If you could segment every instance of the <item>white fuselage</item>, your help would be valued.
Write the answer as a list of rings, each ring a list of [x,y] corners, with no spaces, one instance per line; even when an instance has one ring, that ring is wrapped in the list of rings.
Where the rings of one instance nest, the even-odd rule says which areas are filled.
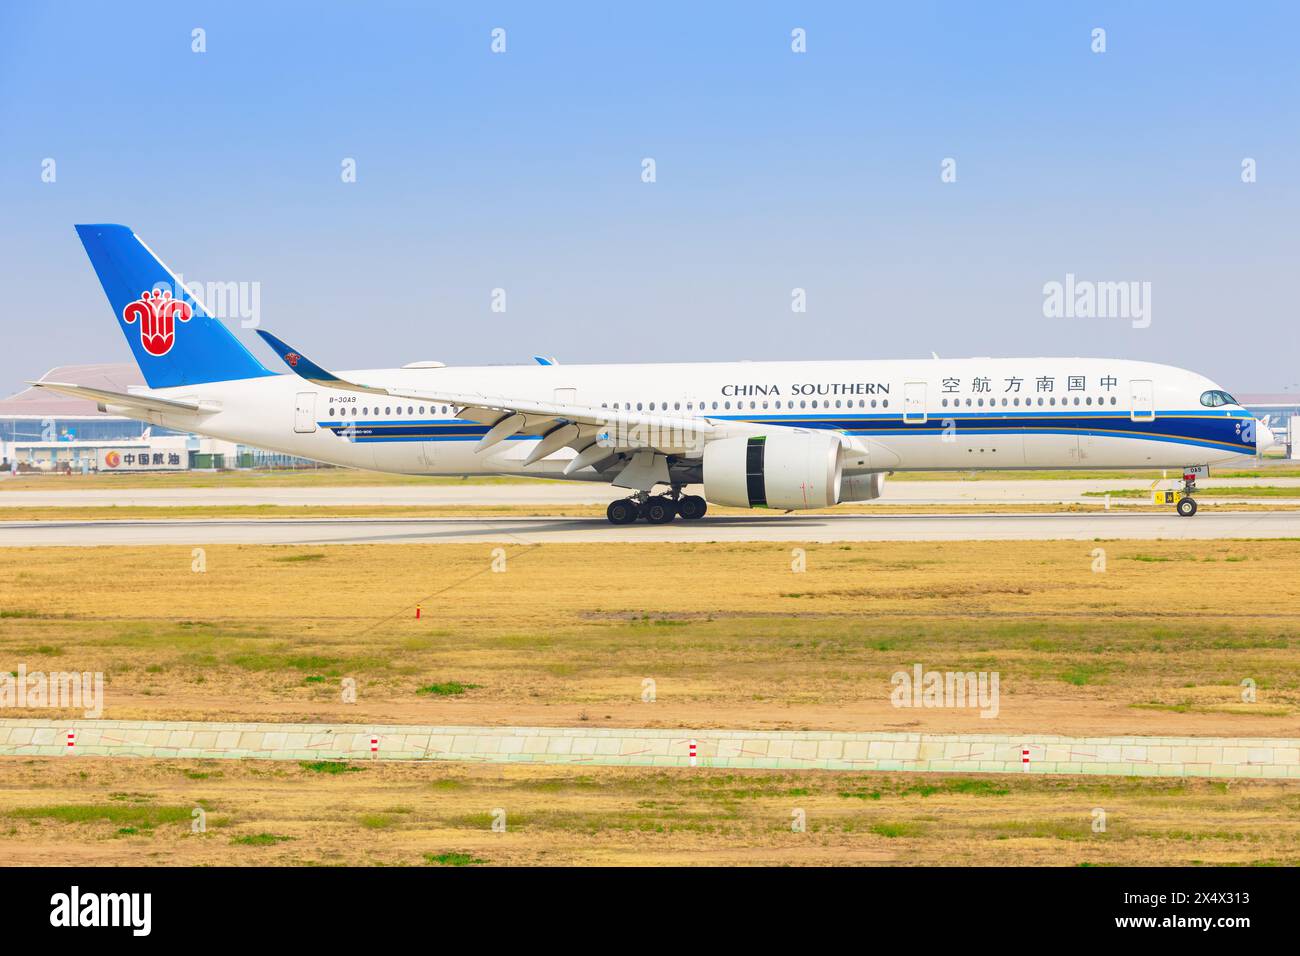
[[[377,387],[464,393],[638,411],[832,429],[857,438],[871,452],[859,471],[947,469],[1176,467],[1222,462],[1254,451],[1250,414],[1237,405],[1205,407],[1200,396],[1217,385],[1200,375],[1170,366],[1122,360],[1042,358],[557,366],[447,367],[348,371],[340,377]],[[519,436],[477,453],[475,449],[487,426],[459,418],[450,406],[318,386],[290,374],[149,391],[158,396],[203,401],[210,413],[126,412],[159,424],[342,466],[407,474],[560,476],[574,452],[566,447],[527,467],[522,462],[538,436]],[[608,480],[588,468],[568,476],[580,480]]]

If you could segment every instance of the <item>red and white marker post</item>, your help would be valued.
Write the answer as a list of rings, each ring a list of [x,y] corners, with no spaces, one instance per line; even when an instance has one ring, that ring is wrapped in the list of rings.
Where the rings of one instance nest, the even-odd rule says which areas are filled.
[[[372,756],[376,757],[379,749],[379,739],[377,735],[370,738],[370,748]]]
[[[692,768],[697,766],[697,741],[693,739],[689,741],[689,764]]]
[[[75,728],[67,731],[66,738],[68,751],[71,753],[75,746],[76,732]]]
[[[1022,748],[1022,765],[1028,765],[1030,761],[1030,752],[1028,748]]]

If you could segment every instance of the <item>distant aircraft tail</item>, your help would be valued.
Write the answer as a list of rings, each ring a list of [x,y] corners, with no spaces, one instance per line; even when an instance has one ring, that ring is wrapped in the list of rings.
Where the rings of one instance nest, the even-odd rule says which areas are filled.
[[[146,381],[152,389],[272,375],[222,323],[210,315],[188,290],[179,287],[176,277],[127,226],[111,224],[76,225],[76,229]]]

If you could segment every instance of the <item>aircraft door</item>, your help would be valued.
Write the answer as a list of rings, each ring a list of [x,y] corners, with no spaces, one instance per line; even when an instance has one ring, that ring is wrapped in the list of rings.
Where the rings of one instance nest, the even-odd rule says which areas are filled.
[[[1149,380],[1132,380],[1130,384],[1131,406],[1131,420],[1138,422],[1147,422],[1154,421],[1156,416],[1153,383]]]
[[[909,424],[925,424],[928,418],[926,406],[926,382],[905,382],[904,387],[904,397],[903,422]]]
[[[315,410],[317,392],[299,392],[296,397],[294,429],[296,433],[311,433],[317,431],[316,414]]]

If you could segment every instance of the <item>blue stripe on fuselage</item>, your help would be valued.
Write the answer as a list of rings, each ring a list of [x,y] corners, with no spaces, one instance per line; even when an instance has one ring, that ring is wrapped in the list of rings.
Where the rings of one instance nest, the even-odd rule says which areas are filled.
[[[1153,421],[1134,421],[1128,414],[1118,415],[1109,411],[1072,411],[1067,414],[1038,411],[956,412],[943,411],[930,415],[926,423],[904,422],[899,413],[870,414],[766,415],[751,418],[742,415],[706,416],[721,420],[842,431],[850,435],[885,437],[892,436],[949,433],[970,435],[1043,434],[1076,434],[1190,444],[1209,448],[1254,451],[1254,443],[1241,440],[1241,427],[1252,419],[1248,412],[1214,415],[1206,415],[1188,411],[1159,412]],[[353,440],[359,443],[421,441],[465,441],[481,439],[490,426],[454,419],[423,420],[339,421],[318,422],[336,434],[349,429]],[[511,440],[535,440],[540,436],[512,436]]]

